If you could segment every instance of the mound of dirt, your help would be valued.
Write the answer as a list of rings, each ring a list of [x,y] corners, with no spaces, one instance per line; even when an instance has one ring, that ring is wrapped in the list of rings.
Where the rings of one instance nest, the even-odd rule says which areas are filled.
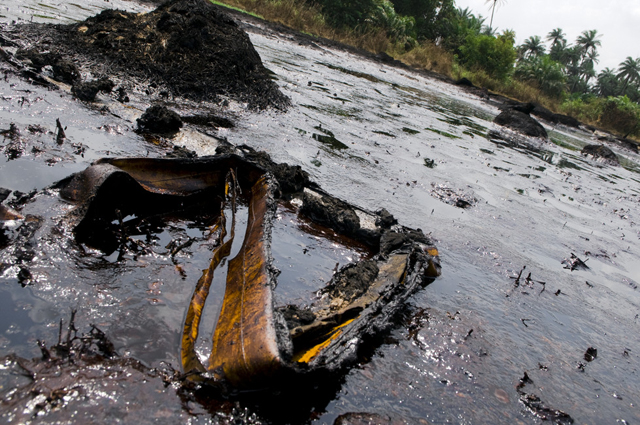
[[[170,0],[148,14],[137,14],[116,10],[106,10],[80,23],[57,26],[30,24],[25,35],[37,34],[40,41],[33,47],[41,52],[55,52],[56,57],[67,56],[77,63],[89,62],[88,67],[103,72],[120,74],[164,87],[174,95],[196,100],[216,101],[222,95],[248,104],[250,108],[259,109],[270,107],[285,109],[289,104],[288,98],[281,93],[266,69],[246,33],[227,15],[207,0]]]

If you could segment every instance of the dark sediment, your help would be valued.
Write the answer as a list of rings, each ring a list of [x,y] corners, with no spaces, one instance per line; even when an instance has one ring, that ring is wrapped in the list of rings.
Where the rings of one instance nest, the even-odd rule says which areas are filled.
[[[378,274],[379,270],[375,260],[365,260],[354,264],[350,264],[344,267],[334,278],[322,292],[331,294],[334,297],[339,297],[348,302],[358,297],[368,290],[371,284]]]
[[[101,74],[106,63],[111,73],[122,74],[124,79],[133,79],[139,83],[165,87],[171,94],[195,100],[220,101],[220,95],[247,103],[250,108],[262,109],[267,107],[286,108],[289,102],[272,80],[248,37],[228,15],[206,0],[171,0],[148,14],[138,14],[115,10],[106,10],[82,22],[71,25],[55,25],[29,24],[19,27],[20,36],[38,41],[27,51],[21,51],[18,57],[28,61],[37,72],[47,65],[52,65],[54,79],[73,85],[79,81],[78,63],[87,67],[95,74]]]
[[[233,153],[240,154],[247,159],[255,163],[267,171],[271,172],[276,179],[280,187],[280,191],[279,196],[286,197],[294,193],[302,191],[306,187],[318,187],[309,178],[309,174],[299,166],[290,165],[286,163],[277,163],[272,160],[268,153],[261,151],[257,151],[249,146],[245,145],[238,146],[237,148],[231,145],[223,145],[216,149],[216,154]]]
[[[46,66],[51,66],[53,74],[53,78],[61,82],[68,84],[72,84],[80,80],[80,72],[75,64],[66,59],[58,52],[53,52],[41,53],[34,49],[27,50],[18,50],[17,55],[18,59],[24,60],[28,60],[33,68],[39,73]]]
[[[354,412],[352,413],[346,413],[337,417],[333,424],[334,425],[392,425],[415,424],[426,424],[430,423],[424,419],[400,417],[386,414],[358,412]]]
[[[284,318],[286,322],[289,329],[293,329],[300,326],[311,324],[315,320],[316,316],[310,309],[304,308],[294,305],[288,305],[278,309]]]
[[[101,78],[101,79],[85,82],[78,82],[72,86],[72,92],[74,96],[80,100],[90,102],[94,101],[96,96],[99,92],[110,93],[116,85],[113,82],[107,78]]]

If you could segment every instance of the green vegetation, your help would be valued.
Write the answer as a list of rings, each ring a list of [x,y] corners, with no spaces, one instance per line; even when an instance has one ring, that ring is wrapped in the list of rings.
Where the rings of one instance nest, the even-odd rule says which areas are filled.
[[[539,36],[531,36],[519,46],[515,46],[515,33],[508,29],[497,35],[491,25],[497,5],[507,0],[485,0],[493,7],[489,27],[481,15],[476,16],[467,9],[456,8],[455,0],[221,0],[214,3],[241,10],[305,33],[338,41],[376,53],[384,52],[408,65],[446,75],[454,79],[465,77],[476,85],[524,102],[536,102],[556,112],[567,114],[587,123],[597,125],[624,136],[640,137],[640,58],[627,57],[616,70],[607,68],[597,73],[594,66],[598,63],[598,49],[601,45],[601,35],[595,30],[586,30],[570,45],[561,27],[551,30],[544,40]],[[376,78],[362,73],[361,78]]]
[[[238,11],[243,13],[247,13],[249,15],[257,18],[264,19],[264,17],[255,13],[248,11],[245,10],[239,7],[234,6],[226,4],[216,0],[209,0],[214,4],[231,9],[232,10]]]
[[[459,63],[473,70],[486,72],[490,76],[498,80],[504,80],[513,73],[513,68],[516,57],[516,52],[514,48],[514,39],[509,35],[500,35],[496,37],[491,35],[481,34],[469,34],[466,38],[464,44],[459,47],[460,54],[458,55]]]

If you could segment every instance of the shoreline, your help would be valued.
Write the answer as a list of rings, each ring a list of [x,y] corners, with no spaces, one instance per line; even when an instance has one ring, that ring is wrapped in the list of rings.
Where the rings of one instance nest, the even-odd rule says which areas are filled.
[[[482,101],[499,109],[503,109],[526,104],[516,99],[511,98],[474,85],[464,78],[457,81],[447,76],[433,71],[412,67],[384,53],[375,54],[363,49],[326,38],[310,35],[290,28],[280,23],[269,21],[235,9],[214,4],[232,17],[244,31],[263,35],[271,35],[270,30],[282,35],[299,44],[319,48],[328,48],[357,55],[373,62],[397,68],[423,77],[430,78],[453,85],[478,98]],[[587,124],[567,115],[555,113],[534,102],[536,109],[531,114],[549,126],[566,125],[563,121],[575,121],[580,125],[569,125],[570,127],[581,128],[594,134],[599,142],[613,143],[635,152],[640,148],[640,142],[627,138],[621,137],[599,127]],[[548,118],[552,116],[559,121],[554,122]]]

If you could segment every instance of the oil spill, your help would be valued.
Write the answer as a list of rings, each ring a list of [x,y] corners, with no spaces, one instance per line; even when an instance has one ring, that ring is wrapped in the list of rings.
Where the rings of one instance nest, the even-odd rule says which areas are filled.
[[[458,128],[467,127],[467,131],[478,136],[482,137],[486,137],[487,131],[487,127],[486,127],[475,122],[467,116],[447,116],[444,118],[437,118],[438,120],[454,126]]]
[[[404,132],[408,134],[415,135],[420,133],[420,131],[412,129],[407,127],[403,127],[402,130]]]
[[[460,137],[442,130],[440,130],[432,128],[427,128],[424,130],[427,130],[445,137],[451,139],[460,139]]]
[[[349,148],[348,146],[340,141],[334,137],[332,133],[330,134],[321,134],[313,133],[312,138],[318,141],[330,149],[339,150],[344,150]]]
[[[363,244],[340,235],[330,228],[321,226],[299,216],[290,206],[282,205],[278,210],[273,232],[272,252],[274,256],[274,264],[280,271],[275,294],[277,305],[295,304],[300,305],[307,305],[316,297],[315,293],[331,280],[332,275],[345,265],[372,256],[370,248]]]
[[[334,48],[327,53],[293,42],[275,31],[267,37],[258,30],[249,35],[266,66],[278,75],[281,89],[297,105],[284,115],[275,113],[251,114],[232,104],[238,118],[236,127],[224,133],[230,142],[268,151],[279,161],[300,165],[313,179],[341,198],[371,209],[386,205],[400,221],[434,234],[443,253],[443,276],[410,300],[417,310],[429,313],[396,329],[380,348],[370,354],[367,364],[350,372],[332,394],[323,394],[315,408],[303,408],[298,421],[329,423],[347,412],[370,412],[397,418],[425,418],[433,422],[537,422],[543,420],[526,406],[515,388],[525,369],[534,383],[523,387],[527,394],[535,393],[545,408],[563,411],[579,423],[637,422],[638,382],[632,368],[640,346],[630,335],[637,334],[638,292],[630,286],[637,283],[636,221],[639,158],[635,152],[611,145],[623,167],[614,169],[592,161],[579,161],[571,147],[549,143],[539,152],[496,144],[484,138],[498,109],[447,84],[378,64]],[[112,342],[122,356],[133,355],[152,366],[161,359],[175,359],[175,353],[162,352],[157,346],[176,346],[183,312],[176,308],[190,298],[183,279],[198,278],[202,268],[189,260],[200,248],[195,244],[176,253],[180,267],[170,264],[158,271],[144,265],[148,258],[140,254],[138,261],[106,259],[90,249],[75,255],[64,239],[42,237],[47,229],[37,231],[38,263],[30,269],[37,282],[23,289],[14,273],[1,276],[15,306],[25,300],[38,327],[21,327],[20,338],[34,342],[7,348],[26,358],[40,355],[35,340],[57,341],[58,323],[76,303],[88,307],[78,311],[77,326],[87,332],[92,322],[110,336],[121,335]],[[58,167],[78,167],[59,174],[61,178],[102,156],[164,156],[167,147],[150,145],[129,130],[137,118],[125,108],[116,110],[121,119],[78,106],[61,92],[42,90],[9,73],[10,87],[0,81],[3,96],[0,128],[7,129],[12,121],[22,129],[35,124],[54,130],[56,117],[65,125],[67,138],[87,146],[84,158],[74,155],[74,162],[47,165],[28,153],[2,165],[1,178],[8,178],[7,167],[22,163],[22,192],[47,186],[59,177],[45,173]],[[231,406],[214,399],[202,405],[187,393],[187,409],[203,421],[264,421],[248,403]],[[308,161],[317,155],[319,144],[295,130],[321,121],[339,140],[351,142],[348,155],[317,156],[320,168]],[[430,181],[443,182],[450,188],[472,191],[481,200],[473,208],[459,209],[430,195]],[[22,208],[21,214],[62,216],[66,210],[56,202],[55,191]],[[425,131],[416,137],[399,128],[441,128],[444,119],[468,150],[437,142],[439,136]],[[557,126],[549,136],[576,147],[592,143],[591,132]],[[588,270],[564,270],[561,260],[573,252],[584,260],[584,252],[608,251],[612,261],[590,257]],[[398,86],[414,87],[430,98],[331,69],[316,61],[363,72]],[[506,297],[524,263],[536,281],[547,282],[545,292],[538,283]],[[105,404],[90,413],[102,421],[119,418],[126,400],[116,397],[110,408]],[[338,108],[325,91],[307,85],[308,81],[321,81],[329,91],[351,101],[348,108]],[[115,6],[137,11],[145,7],[130,2],[88,0],[85,7]],[[194,228],[174,232],[170,228],[159,235],[165,247],[171,240],[196,236]],[[32,12],[9,0],[10,11],[0,10],[10,20],[31,17]],[[598,358],[579,371],[587,347],[597,347]],[[509,160],[513,172],[495,174],[492,167]],[[19,105],[25,89],[35,94],[29,107]],[[557,163],[564,157],[582,169],[558,168]],[[141,407],[135,420],[144,423],[152,409]],[[426,170],[423,158],[438,158],[438,167]],[[392,144],[385,136],[371,132],[372,128],[397,135]],[[135,92],[130,105],[142,112],[149,104],[135,101]],[[96,129],[104,125],[123,128],[119,134]],[[140,406],[151,406],[159,396],[140,399]],[[613,209],[629,210],[628,219],[621,219]],[[417,344],[406,332],[416,328]],[[200,155],[213,150],[205,146],[196,148]],[[77,21],[87,18],[74,6]],[[519,176],[533,172],[541,176],[535,179]],[[163,300],[164,304],[151,305],[148,298]],[[39,184],[29,185],[29,172]],[[282,58],[296,66],[278,64]],[[277,411],[268,417],[278,423]],[[48,102],[33,102],[39,96]]]
[[[373,133],[380,134],[391,138],[395,138],[397,137],[393,134],[383,131],[377,130],[373,130]]]
[[[382,80],[369,74],[363,72],[355,71],[342,67],[326,63],[318,62],[318,64],[322,65],[330,69],[339,71],[345,74],[357,77],[358,78],[364,79],[370,82],[375,83],[387,83]]]

